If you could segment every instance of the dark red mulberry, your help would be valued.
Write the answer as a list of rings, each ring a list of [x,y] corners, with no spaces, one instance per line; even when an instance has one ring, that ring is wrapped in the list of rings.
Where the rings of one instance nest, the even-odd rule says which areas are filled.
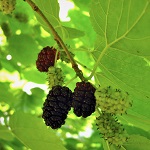
[[[76,88],[74,90],[73,97],[72,106],[74,109],[74,113],[79,117],[81,116],[85,118],[91,115],[95,110],[96,100],[94,94],[95,90],[96,90],[91,83],[87,82],[79,82],[77,83],[76,84]]]
[[[61,127],[65,122],[65,120],[70,109],[71,109],[72,99],[72,91],[67,87],[63,87],[59,85],[55,86],[49,92],[45,101],[43,105],[43,113],[42,117],[44,120],[46,125],[51,127],[52,129],[56,129]]]
[[[48,72],[48,68],[51,66],[54,66],[55,61],[55,57],[57,50],[55,48],[47,46],[48,47],[43,48],[39,54],[38,53],[38,57],[36,61],[36,65],[37,69],[41,72]],[[58,51],[57,60],[59,59],[59,53]]]

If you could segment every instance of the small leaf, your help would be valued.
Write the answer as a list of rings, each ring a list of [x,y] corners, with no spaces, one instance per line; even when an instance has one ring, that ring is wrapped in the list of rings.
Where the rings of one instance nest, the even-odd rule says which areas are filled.
[[[128,150],[141,150],[141,149],[145,150],[149,150],[150,146],[150,140],[142,136],[138,135],[131,135],[129,139],[128,138],[128,142],[125,143],[127,144],[122,145]]]
[[[15,112],[12,117],[11,115],[10,122],[10,126],[12,131],[21,142],[31,149],[35,150],[39,149],[40,150],[46,150],[50,149],[59,150],[65,150],[65,148],[62,144],[61,140],[56,136],[55,132],[51,129],[46,127],[47,126],[43,123],[42,119],[40,119],[35,116],[21,112]]]
[[[66,39],[71,39],[84,36],[84,32],[77,29],[63,26],[63,29],[65,33],[66,38],[65,36]]]

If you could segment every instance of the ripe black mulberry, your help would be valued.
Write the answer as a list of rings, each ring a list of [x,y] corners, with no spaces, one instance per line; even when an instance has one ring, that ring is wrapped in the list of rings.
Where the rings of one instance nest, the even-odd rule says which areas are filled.
[[[74,113],[79,117],[81,116],[85,118],[91,115],[95,110],[96,100],[94,95],[95,89],[92,84],[88,82],[82,82],[84,81],[76,83],[76,88],[74,89],[72,105]]]
[[[56,129],[61,127],[65,122],[65,120],[70,109],[71,109],[72,97],[72,91],[67,87],[63,87],[59,85],[55,86],[49,92],[45,101],[43,105],[43,112],[42,117],[44,120],[46,125],[51,127],[52,129]]]
[[[48,72],[48,68],[51,66],[54,66],[56,53],[57,51],[55,48],[47,46],[48,47],[43,48],[38,55],[38,57],[36,61],[36,65],[37,69],[41,72]],[[59,58],[59,51],[57,55],[57,61]]]

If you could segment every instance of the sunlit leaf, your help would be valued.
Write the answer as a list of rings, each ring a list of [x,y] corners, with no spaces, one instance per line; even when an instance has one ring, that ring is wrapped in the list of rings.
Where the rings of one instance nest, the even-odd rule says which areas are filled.
[[[64,27],[60,21],[59,16],[59,5],[57,0],[49,0],[45,1],[39,0],[34,0],[37,6],[41,9],[43,13],[46,17],[47,19],[53,26],[58,33],[63,39],[66,38],[76,38],[84,35],[84,33],[83,32],[73,28]],[[44,29],[49,33],[51,33],[51,30],[47,24],[43,19],[39,14],[35,13],[35,14],[37,18],[37,19]]]
[[[142,149],[147,150],[149,150],[150,144],[150,140],[142,136],[136,135],[131,135],[128,141],[124,146],[127,150],[129,149],[136,150],[141,150],[141,148],[142,146]]]
[[[147,104],[150,104],[150,77],[149,79],[150,71],[150,67],[148,62],[144,58],[150,55],[149,49],[150,39],[149,21],[150,19],[150,2],[147,0],[139,0],[138,2],[135,0],[119,1],[121,0],[112,1],[114,0],[93,0],[92,2],[90,14],[92,24],[95,30],[98,35],[95,45],[95,49],[92,54],[96,62],[94,68],[95,70],[98,66],[102,72],[94,74],[98,80],[100,84],[107,85],[111,85],[115,87],[118,87],[130,93],[131,97],[134,101],[138,101],[133,104],[134,111],[138,111],[145,114],[146,112]],[[136,106],[141,104],[143,107],[141,108],[146,110],[143,112]]]

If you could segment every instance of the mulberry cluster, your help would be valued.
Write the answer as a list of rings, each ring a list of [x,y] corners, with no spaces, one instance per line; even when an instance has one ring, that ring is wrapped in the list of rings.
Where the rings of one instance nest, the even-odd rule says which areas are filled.
[[[109,144],[113,144],[120,147],[122,145],[127,141],[128,137],[127,133],[126,132],[121,123],[119,123],[117,119],[112,115],[108,113],[103,113],[98,117],[96,119],[96,125],[98,126],[98,130],[99,128],[101,135],[102,133],[103,138],[109,142]]]
[[[2,10],[4,14],[11,14],[14,9],[15,9],[16,1],[17,0],[0,0],[0,4],[1,10]]]
[[[38,55],[38,59],[36,61],[36,65],[37,69],[41,72],[47,72],[49,67],[52,66],[54,66],[56,53],[57,51],[55,48],[47,46],[48,47],[43,48],[39,54]],[[59,58],[59,54],[58,52],[57,59],[58,60]]]
[[[131,107],[132,106],[132,102],[129,98],[129,94],[126,92],[124,92],[118,89],[114,89],[109,86],[110,87],[106,87],[104,88],[100,87],[96,90],[95,95],[97,103],[97,104],[101,109],[102,112],[105,112],[113,114],[121,114],[126,113],[127,108]]]
[[[43,112],[42,117],[44,120],[46,125],[51,127],[52,129],[56,129],[61,127],[65,122],[65,120],[69,111],[71,108],[72,98],[72,94],[71,90],[67,87],[63,87],[58,85],[52,88],[52,90],[50,90],[48,96],[47,94],[47,99],[45,101],[43,105]]]
[[[48,68],[47,77],[48,82],[50,90],[53,86],[60,85],[61,85],[61,87],[64,82],[64,78],[61,68],[57,68],[52,66]]]
[[[87,82],[77,82],[76,84],[76,88],[74,89],[73,98],[72,106],[74,110],[74,113],[79,117],[81,116],[85,118],[91,115],[95,110],[96,100],[94,95],[95,89],[91,83]]]

